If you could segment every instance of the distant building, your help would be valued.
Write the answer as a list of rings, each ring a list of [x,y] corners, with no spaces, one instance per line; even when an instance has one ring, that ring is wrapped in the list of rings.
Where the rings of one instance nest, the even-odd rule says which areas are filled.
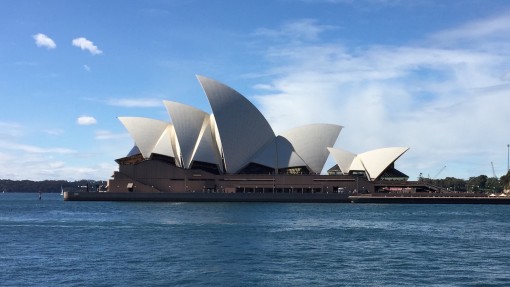
[[[119,171],[114,174],[108,185],[108,190],[119,192],[129,191],[144,192],[303,192],[373,191],[375,181],[388,180],[408,180],[407,176],[394,168],[394,162],[409,149],[402,147],[384,148],[357,154],[333,147],[343,126],[331,124],[311,124],[294,128],[279,135],[275,134],[269,123],[257,108],[237,91],[219,82],[202,76],[197,77],[209,101],[213,113],[209,114],[193,107],[179,103],[168,101],[163,101],[172,122],[140,117],[118,117],[134,140],[134,146],[127,156],[116,160],[119,165]],[[338,165],[328,171],[328,175],[320,175],[330,153]]]

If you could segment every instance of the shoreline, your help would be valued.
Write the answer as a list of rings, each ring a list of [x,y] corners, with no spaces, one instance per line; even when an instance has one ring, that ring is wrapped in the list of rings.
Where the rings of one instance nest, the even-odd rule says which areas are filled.
[[[444,194],[381,194],[351,195],[339,193],[215,193],[193,192],[174,192],[172,193],[152,192],[65,192],[63,197],[64,201],[142,201],[165,202],[268,202],[291,203],[344,203],[367,204],[510,204],[510,197],[490,196],[483,196],[472,194],[456,194],[452,193]]]
[[[348,195],[339,193],[215,193],[193,192],[113,192],[64,192],[64,201],[144,201],[167,202],[269,202],[292,203],[350,203]]]

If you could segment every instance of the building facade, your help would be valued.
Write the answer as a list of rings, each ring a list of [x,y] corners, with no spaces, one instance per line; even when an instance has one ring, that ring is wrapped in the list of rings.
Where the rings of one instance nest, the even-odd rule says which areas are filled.
[[[118,159],[119,169],[109,181],[108,190],[116,192],[198,192],[247,193],[296,193],[369,192],[374,190],[374,182],[386,180],[406,181],[408,177],[394,168],[394,162],[409,149],[402,147],[383,148],[358,154],[334,147],[343,126],[331,124],[312,124],[296,127],[277,136],[263,115],[250,101],[233,89],[215,80],[201,76],[197,77],[211,106],[211,114],[184,104],[168,101],[163,102],[169,115],[170,122],[140,117],[118,117],[133,138],[134,146],[126,157]],[[325,175],[321,173],[330,154],[338,164]]]

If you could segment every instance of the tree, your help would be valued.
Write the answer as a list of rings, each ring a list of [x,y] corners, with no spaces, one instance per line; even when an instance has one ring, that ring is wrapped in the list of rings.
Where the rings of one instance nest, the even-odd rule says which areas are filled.
[[[443,183],[442,186],[446,188],[450,191],[456,191],[465,192],[466,190],[466,181],[462,179],[458,179],[453,177],[446,177],[443,181],[442,179]]]
[[[500,183],[502,187],[508,190],[509,188],[510,190],[510,170],[506,172],[508,173],[500,178]]]

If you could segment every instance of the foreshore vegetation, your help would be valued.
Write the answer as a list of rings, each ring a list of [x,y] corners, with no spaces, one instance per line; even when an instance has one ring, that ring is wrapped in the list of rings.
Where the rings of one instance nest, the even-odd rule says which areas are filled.
[[[46,180],[42,181],[22,180],[0,180],[0,192],[31,192],[54,193],[59,193],[63,190],[64,191],[72,192],[83,191],[97,191],[100,189],[104,189],[106,185],[106,181],[88,180],[69,181],[63,180]]]
[[[489,177],[486,175],[481,175],[474,177],[470,177],[466,180],[452,177],[447,177],[443,179],[433,179],[427,178],[420,176],[417,181],[422,181],[432,185],[440,187],[449,191],[456,192],[486,193],[500,193],[504,191],[510,189],[510,169],[505,176],[499,178],[495,177]]]

